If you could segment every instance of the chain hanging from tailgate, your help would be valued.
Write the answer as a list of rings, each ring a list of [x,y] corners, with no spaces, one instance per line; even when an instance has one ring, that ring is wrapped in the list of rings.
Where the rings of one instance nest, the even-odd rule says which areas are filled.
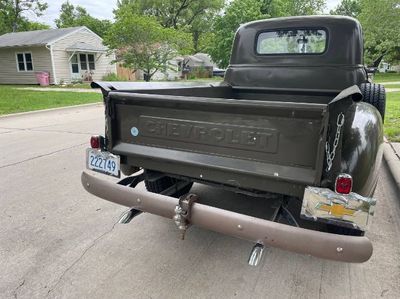
[[[341,131],[341,129],[344,123],[345,119],[344,115],[342,112],[338,115],[337,120],[337,127],[334,141],[332,147],[332,152],[328,140],[326,143],[326,148],[325,146],[326,152],[327,166],[326,171],[330,171],[331,168],[335,157],[337,147],[339,142]]]

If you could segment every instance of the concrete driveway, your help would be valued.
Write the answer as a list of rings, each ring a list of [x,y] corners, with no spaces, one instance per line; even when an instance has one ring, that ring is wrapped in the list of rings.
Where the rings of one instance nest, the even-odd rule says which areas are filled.
[[[248,242],[228,237],[194,227],[190,229],[184,241],[180,241],[175,226],[171,221],[147,214],[137,217],[128,225],[115,224],[120,214],[126,208],[96,198],[85,192],[80,184],[80,173],[84,167],[85,151],[90,135],[103,132],[103,114],[102,105],[80,107],[1,118],[0,119],[0,297],[5,298],[366,298],[398,298],[400,293],[400,202],[387,171],[383,165],[376,194],[378,205],[372,228],[368,234],[374,245],[374,253],[370,261],[363,264],[348,264],[328,261],[271,248],[267,250],[261,265],[255,268],[246,265],[252,245]],[[195,184],[195,193],[212,193],[211,188]]]

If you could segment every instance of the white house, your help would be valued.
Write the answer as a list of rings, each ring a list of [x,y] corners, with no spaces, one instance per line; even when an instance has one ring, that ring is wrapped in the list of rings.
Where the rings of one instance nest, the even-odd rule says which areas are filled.
[[[182,67],[188,68],[191,72],[195,73],[198,69],[202,68],[208,71],[212,75],[212,70],[218,67],[214,64],[209,54],[203,53],[197,53],[193,55],[178,56],[173,59],[168,61],[166,71],[167,72],[157,71],[152,78],[152,80],[175,80],[179,79],[182,75]]]
[[[107,56],[107,49],[102,42],[102,38],[84,26],[68,28],[30,31],[28,32],[8,33],[0,36],[0,84],[33,84],[37,83],[35,73],[45,71],[50,73],[50,84],[67,83],[80,80],[84,81],[99,80],[106,74],[111,73],[116,73],[116,66],[110,62],[114,59],[114,55]]]

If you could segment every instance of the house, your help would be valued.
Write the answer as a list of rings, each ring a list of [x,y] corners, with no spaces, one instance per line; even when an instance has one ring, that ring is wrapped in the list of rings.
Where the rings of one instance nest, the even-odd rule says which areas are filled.
[[[164,72],[158,71],[153,75],[152,80],[176,80],[180,78],[184,75],[186,69],[186,75],[193,76],[199,78],[208,78],[212,77],[214,68],[217,68],[216,64],[212,62],[211,58],[208,54],[202,53],[197,53],[193,55],[178,56],[168,61],[166,71]]]
[[[68,83],[76,81],[84,81],[101,80],[104,75],[110,73],[116,73],[116,65],[111,63],[114,59],[114,55],[107,55],[107,48],[103,45],[101,37],[96,34],[84,26],[68,28],[30,31],[28,32],[8,33],[0,36],[0,84],[37,84],[35,73],[45,71],[50,73],[50,84]]]
[[[385,73],[390,70],[391,66],[389,63],[382,61],[381,62],[378,67],[378,72],[383,73]]]
[[[189,70],[189,74],[191,74],[199,78],[208,78],[213,76],[213,69],[217,67],[215,63],[214,64],[209,54],[203,53],[196,53],[196,54],[188,56],[186,56],[184,61],[183,62],[185,65]]]
[[[400,73],[400,65],[397,64],[393,65],[382,60],[379,65],[378,68],[378,72],[383,73],[389,72],[393,72]]]

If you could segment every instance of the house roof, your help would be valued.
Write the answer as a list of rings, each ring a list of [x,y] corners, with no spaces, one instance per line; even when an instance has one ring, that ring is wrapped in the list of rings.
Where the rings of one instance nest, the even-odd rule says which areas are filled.
[[[76,51],[93,52],[106,52],[107,50],[107,48],[103,46],[95,46],[88,44],[84,42],[78,42],[66,48],[66,51],[72,52]]]
[[[0,36],[0,48],[6,47],[29,46],[46,45],[60,38],[73,32],[87,27],[81,26],[79,27],[74,27],[57,29],[41,30],[30,31],[13,33],[7,33]]]
[[[199,59],[203,61],[205,66],[212,66],[216,67],[216,66],[213,62],[210,55],[205,53],[197,53],[192,56],[197,57],[195,58]]]

